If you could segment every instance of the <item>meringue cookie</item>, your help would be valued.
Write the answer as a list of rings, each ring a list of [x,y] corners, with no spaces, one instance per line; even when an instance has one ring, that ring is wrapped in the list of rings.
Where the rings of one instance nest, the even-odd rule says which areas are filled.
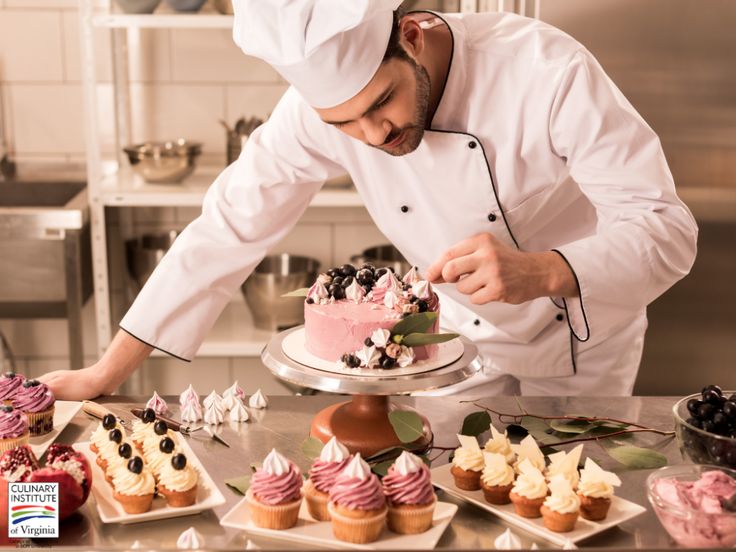
[[[146,403],[146,408],[150,408],[154,410],[157,415],[161,415],[165,414],[168,410],[168,406],[164,399],[160,397],[155,390],[152,396]]]
[[[193,527],[191,527],[181,533],[176,542],[177,549],[200,549],[204,547],[204,537]]]
[[[232,385],[223,392],[222,397],[224,398],[228,396],[233,395],[242,400],[246,399],[245,398],[245,393],[243,389],[238,385],[237,379]]]
[[[212,390],[208,396],[204,399],[203,404],[206,410],[210,407],[213,402],[217,402],[218,404],[222,405],[223,399],[219,394],[217,394],[215,390]]]
[[[182,406],[181,417],[182,421],[187,422],[197,422],[201,420],[203,415],[201,405],[197,402],[191,401]]]
[[[499,536],[495,539],[494,544],[494,548],[501,550],[518,550],[522,549],[522,544],[520,538],[508,528]]]
[[[243,403],[239,398],[235,398],[235,404],[230,410],[229,419],[234,422],[244,422],[249,420],[249,414]]]
[[[182,406],[190,400],[194,400],[199,402],[199,396],[198,394],[191,384],[190,384],[186,390],[180,394],[179,398],[179,402]]]
[[[223,396],[222,403],[221,403],[225,412],[232,410],[236,406],[236,402],[240,400],[239,398],[234,395],[226,395],[228,396]]]
[[[262,392],[260,388],[250,397],[248,405],[252,408],[257,409],[263,409],[267,408],[268,404],[267,398],[265,396]]]
[[[212,402],[209,407],[205,409],[204,416],[204,422],[208,424],[217,425],[221,424],[224,419],[224,409],[222,405],[216,402]]]

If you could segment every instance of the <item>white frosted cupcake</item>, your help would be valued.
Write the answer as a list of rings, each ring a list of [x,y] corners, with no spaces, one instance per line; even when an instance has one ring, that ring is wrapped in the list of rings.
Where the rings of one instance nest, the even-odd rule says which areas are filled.
[[[526,458],[539,472],[544,472],[545,468],[545,459],[535,440],[531,435],[527,435],[518,445],[511,445],[512,449],[516,455],[516,460],[514,464],[514,468],[518,475],[520,471],[520,465]]]
[[[500,454],[504,456],[505,460],[508,464],[513,465],[516,455],[513,450],[510,442],[507,436],[507,432],[501,433],[491,424],[491,436],[486,443],[484,449],[486,452]]]
[[[485,463],[484,457],[476,438],[463,435],[456,435],[461,445],[455,452],[451,472],[454,478],[455,484],[459,489],[472,491],[481,489],[480,479]]]
[[[142,457],[134,456],[124,465],[116,467],[112,472],[112,482],[114,490],[114,497],[122,506],[126,513],[133,514],[143,513],[151,509],[155,487],[154,478],[150,471],[146,469]]]
[[[557,474],[550,479],[549,486],[551,493],[545,500],[541,510],[545,527],[556,532],[569,532],[573,530],[579,515],[580,503],[580,499],[576,494],[565,475],[561,474]]]
[[[564,476],[570,483],[573,490],[577,487],[579,479],[578,467],[584,444],[580,444],[568,453],[562,451],[549,455],[550,463],[546,470],[545,474],[548,481],[554,476],[560,474]]]
[[[485,500],[491,504],[500,505],[509,504],[510,500],[509,496],[515,479],[515,473],[512,467],[508,464],[505,456],[497,453],[484,452],[485,466],[481,476],[481,488],[484,494]]]
[[[160,472],[158,489],[161,494],[166,497],[168,506],[175,507],[183,507],[192,505],[196,501],[198,486],[198,472],[189,464],[185,455],[181,453],[177,453],[172,456],[169,461],[164,464]]]
[[[585,519],[592,521],[600,521],[606,518],[614,492],[614,487],[621,486],[621,481],[616,474],[601,469],[592,459],[587,458],[583,469],[580,474],[580,480],[578,485],[577,494],[581,501],[581,516]]]
[[[548,488],[544,476],[541,471],[534,466],[526,457],[519,465],[519,474],[515,481],[509,496],[514,505],[517,514],[527,518],[537,518],[541,516],[540,509],[547,495]]]

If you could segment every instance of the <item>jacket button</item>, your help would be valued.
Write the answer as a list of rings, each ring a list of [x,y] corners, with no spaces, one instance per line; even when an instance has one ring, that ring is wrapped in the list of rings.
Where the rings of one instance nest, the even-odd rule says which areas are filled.
[[[556,315],[556,320],[559,321],[563,321],[564,319],[564,315],[560,313]]]
[[[480,321],[479,319],[475,319],[473,323],[477,326],[480,325]]]
[[[469,148],[471,149],[475,149],[477,147],[477,143],[474,141],[470,141],[468,145]]]
[[[488,218],[489,221],[492,222],[496,221],[497,217],[494,213],[490,213],[487,218]]]
[[[409,211],[409,207],[405,205],[402,205],[400,208],[401,212],[403,213],[407,213]]]

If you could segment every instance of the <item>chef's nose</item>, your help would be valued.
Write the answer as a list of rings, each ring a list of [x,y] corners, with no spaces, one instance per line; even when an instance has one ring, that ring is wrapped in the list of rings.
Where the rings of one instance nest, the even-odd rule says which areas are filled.
[[[366,140],[370,145],[379,146],[384,143],[391,130],[391,126],[390,122],[384,119],[380,119],[369,116],[363,116],[360,120],[361,129]]]

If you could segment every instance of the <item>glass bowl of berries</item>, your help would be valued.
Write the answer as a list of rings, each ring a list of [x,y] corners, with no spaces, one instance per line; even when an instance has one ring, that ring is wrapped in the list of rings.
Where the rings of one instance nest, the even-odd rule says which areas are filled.
[[[716,385],[708,385],[699,393],[687,396],[679,400],[673,407],[676,434],[682,453],[695,463],[702,464],[711,464],[736,469],[736,391],[725,391]]]

